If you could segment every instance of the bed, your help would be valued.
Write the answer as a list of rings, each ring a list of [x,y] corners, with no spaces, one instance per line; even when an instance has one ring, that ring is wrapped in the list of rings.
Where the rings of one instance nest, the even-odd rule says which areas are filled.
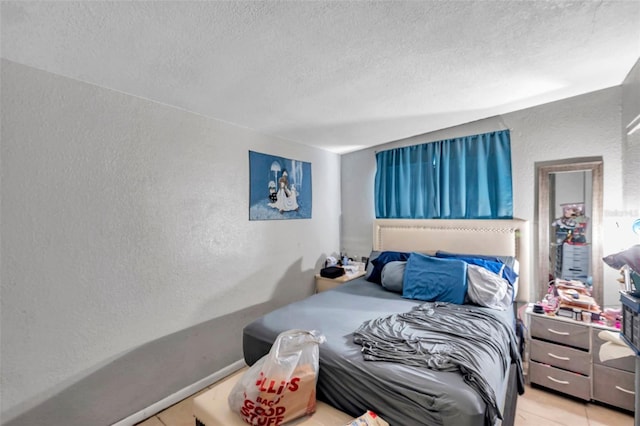
[[[243,347],[245,360],[250,366],[267,353],[279,332],[293,328],[318,330],[327,338],[326,342],[320,346],[320,369],[317,386],[317,394],[319,399],[353,416],[358,416],[368,409],[374,410],[393,426],[421,425],[513,425],[518,391],[522,391],[522,371],[518,353],[512,350],[503,354],[504,359],[493,360],[494,365],[483,365],[481,372],[495,400],[490,404],[485,395],[470,383],[469,377],[457,371],[432,369],[400,362],[364,360],[362,346],[354,341],[354,332],[370,320],[408,313],[418,306],[426,306],[424,301],[408,299],[361,277],[336,288],[285,306],[262,317],[245,327],[243,333]],[[529,223],[523,220],[386,220],[374,221],[373,238],[373,251],[394,251],[432,253],[438,250],[457,253],[515,257],[519,264],[517,290],[513,307],[502,311],[477,306],[444,304],[443,308],[461,309],[466,313],[493,319],[499,327],[516,328],[516,302],[527,302],[529,293]],[[515,332],[504,339],[503,346],[514,347]],[[461,324],[468,320],[460,321],[452,310],[449,322]],[[498,417],[490,415],[492,404],[496,406]]]

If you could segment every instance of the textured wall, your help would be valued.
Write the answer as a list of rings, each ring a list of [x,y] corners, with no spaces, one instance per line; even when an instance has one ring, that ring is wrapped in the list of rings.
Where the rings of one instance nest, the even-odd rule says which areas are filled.
[[[184,386],[176,375],[171,383],[161,377],[202,370],[210,374],[241,358],[240,333],[245,317],[235,317],[220,334],[202,333],[180,339],[180,331],[264,304],[279,305],[311,294],[314,273],[326,255],[339,249],[339,224],[340,158],[336,154],[276,139],[180,110],[2,60],[1,233],[2,337],[1,372],[3,421],[22,414],[79,383],[89,375],[147,344],[178,334],[171,352],[168,346],[142,354],[112,374],[112,388],[92,396],[114,416],[149,405],[139,397],[149,390],[167,396]],[[312,162],[314,216],[311,220],[248,221],[248,149]],[[172,371],[181,360],[167,358],[204,345],[217,351],[184,358],[183,371]],[[136,372],[147,368],[144,362],[164,365],[165,371],[141,381]],[[81,404],[68,412],[99,409]],[[127,407],[118,406],[123,394],[130,396]],[[118,418],[95,420],[86,424],[105,424]],[[98,391],[99,380],[88,391]],[[76,424],[68,419],[57,424]]]
[[[535,162],[578,157],[602,156],[604,161],[604,206],[605,212],[622,208],[622,179],[620,114],[621,92],[620,87],[608,89],[547,104],[395,142],[377,147],[380,150],[509,128],[511,133],[514,205],[514,216],[531,221],[533,233],[535,199]],[[374,203],[375,149],[367,149],[342,156],[342,223],[343,228],[341,246],[348,252],[367,252],[371,250],[372,222],[374,218]],[[617,287],[606,286],[605,300],[617,300]],[[608,253],[605,245],[603,253]]]
[[[633,134],[627,135],[628,131],[634,126],[628,127],[632,122],[635,124],[639,123],[640,117],[640,58],[623,83],[622,88],[622,121],[624,142],[623,147],[623,165],[624,175],[625,209],[626,213],[635,218],[640,218],[640,129],[636,130]]]

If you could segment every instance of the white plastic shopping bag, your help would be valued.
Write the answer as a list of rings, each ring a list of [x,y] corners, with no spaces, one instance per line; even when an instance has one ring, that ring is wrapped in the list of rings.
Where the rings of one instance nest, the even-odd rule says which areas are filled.
[[[255,363],[241,378],[235,385],[229,394],[228,401],[233,412],[238,413],[243,420],[251,425],[260,426],[264,425],[277,426],[316,411],[316,385],[319,367],[319,352],[318,345],[325,341],[325,337],[316,331],[288,330],[278,336],[269,353]]]

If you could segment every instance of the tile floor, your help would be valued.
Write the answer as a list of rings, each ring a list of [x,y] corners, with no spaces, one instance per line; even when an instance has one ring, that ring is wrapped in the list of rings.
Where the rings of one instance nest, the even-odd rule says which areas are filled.
[[[611,409],[601,405],[592,403],[586,403],[554,393],[546,391],[540,388],[527,386],[524,396],[519,397],[518,401],[515,425],[520,426],[634,426],[634,419],[632,414]],[[152,417],[138,424],[137,426],[194,426],[194,419],[192,415],[192,402],[194,397],[208,390],[207,388],[174,405]]]

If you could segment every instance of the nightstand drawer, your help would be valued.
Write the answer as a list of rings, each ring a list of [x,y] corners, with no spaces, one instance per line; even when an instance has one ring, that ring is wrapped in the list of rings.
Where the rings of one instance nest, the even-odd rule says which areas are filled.
[[[549,388],[586,400],[591,399],[590,390],[590,378],[576,373],[573,373],[546,365],[531,361],[529,370],[531,382]]]
[[[586,375],[590,375],[590,369],[591,355],[587,352],[581,350],[540,341],[533,339],[531,342],[530,356],[531,360],[539,362]]]
[[[599,337],[599,333],[603,332],[607,332],[607,330],[599,329],[594,327],[592,330],[593,354],[593,364],[600,364],[609,367],[633,373],[635,372],[635,357],[632,351],[630,356],[611,359],[604,361],[601,360],[601,352],[603,345],[606,344],[605,349],[602,354],[602,355],[606,355],[608,350],[613,354],[622,350],[628,349],[627,345],[621,346],[604,340]]]
[[[634,374],[596,364],[594,368],[593,376],[594,380],[594,399],[609,404],[631,411],[634,411],[634,400],[635,392]]]
[[[590,346],[589,337],[589,327],[567,321],[549,319],[537,316],[531,316],[531,336],[542,339],[588,350]]]

